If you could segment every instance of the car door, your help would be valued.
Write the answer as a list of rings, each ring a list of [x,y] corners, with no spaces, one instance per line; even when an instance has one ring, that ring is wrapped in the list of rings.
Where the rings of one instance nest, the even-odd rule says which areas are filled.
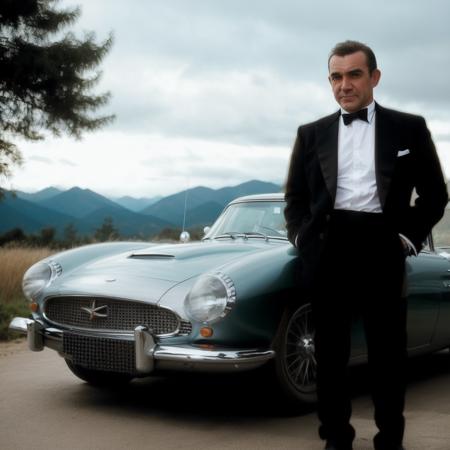
[[[436,255],[445,261],[443,269],[441,273],[440,281],[441,283],[441,299],[438,322],[433,340],[433,344],[437,347],[449,346],[450,342],[450,247],[441,247],[435,249]]]
[[[406,261],[406,268],[408,284],[408,315],[407,319],[408,339],[408,350],[413,351],[427,348],[434,341],[438,323],[443,293],[445,285],[450,282],[450,265],[448,260],[437,253],[431,247],[427,247],[416,257],[408,257]]]
[[[450,287],[446,287],[446,283],[450,286],[450,261],[435,251],[430,238],[427,244],[417,257],[413,256],[406,258],[405,267],[407,282],[407,292],[408,312],[407,319],[408,341],[408,349],[412,352],[427,348],[435,338],[439,317],[439,312],[444,291],[447,295],[446,312],[448,316],[447,325],[448,333],[450,337]],[[367,351],[363,327],[361,320],[355,320],[353,324],[352,337],[352,358],[360,358],[366,355]],[[443,290],[448,288],[448,293]],[[446,328],[443,323],[442,328]]]

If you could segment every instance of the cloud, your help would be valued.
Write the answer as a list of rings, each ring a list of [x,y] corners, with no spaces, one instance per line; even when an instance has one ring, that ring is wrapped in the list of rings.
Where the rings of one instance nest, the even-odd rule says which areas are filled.
[[[83,30],[95,30],[100,41],[114,31],[115,41],[111,51],[102,63],[103,76],[96,92],[111,91],[113,100],[102,112],[116,112],[117,120],[107,128],[78,142],[49,138],[45,143],[23,144],[27,166],[17,171],[16,182],[27,183],[32,179],[37,188],[53,184],[66,185],[68,181],[106,193],[147,195],[168,194],[185,188],[187,183],[219,187],[256,178],[277,182],[283,181],[297,126],[337,109],[327,81],[327,56],[334,43],[350,38],[368,43],[375,51],[383,75],[375,97],[385,106],[421,114],[425,116],[435,139],[446,171],[450,173],[449,143],[450,91],[447,87],[447,75],[450,69],[450,3],[446,0],[408,0],[365,2],[359,0],[302,2],[295,0],[230,0],[226,2],[206,0],[132,0],[130,8],[124,8],[121,2],[76,0],[82,7],[82,14],[75,27],[81,35]],[[73,6],[73,0],[61,0],[61,6]],[[52,161],[59,162],[58,171],[51,169]]]
[[[115,44],[105,63],[103,85],[114,93],[110,109],[117,113],[116,129],[202,139],[275,145],[288,142],[296,125],[336,109],[328,87],[326,62],[329,50],[336,42],[349,38],[362,39],[374,48],[384,75],[376,96],[407,110],[412,101],[417,105],[416,109],[437,118],[450,109],[450,92],[447,88],[447,74],[450,68],[450,29],[446,21],[450,13],[450,3],[444,0],[435,0],[432,7],[418,0],[381,1],[373,5],[355,0],[339,3],[324,0],[311,3],[285,0],[279,5],[270,0],[232,0],[225,2],[205,0],[133,1],[133,7],[126,11],[119,4],[105,0],[83,1],[83,21],[106,36],[108,29],[115,29]]]
[[[76,167],[78,165],[72,161],[65,158],[59,158],[58,160],[61,164],[72,167]]]
[[[117,128],[123,130],[145,130],[150,133],[173,137],[182,137],[197,138],[235,143],[269,145],[290,145],[299,123],[311,120],[325,112],[323,104],[335,109],[327,86],[323,87],[316,83],[299,81],[293,82],[279,77],[276,73],[262,72],[211,74],[209,78],[201,78],[197,75],[188,74],[181,69],[176,71],[168,69],[156,75],[140,75],[140,82],[127,86],[119,98],[115,100],[118,104],[124,104],[131,98],[136,99],[136,105],[124,114],[119,112]]]
[[[36,155],[34,155],[27,158],[31,161],[34,161],[45,164],[51,165],[55,164],[53,160],[49,158]]]
[[[290,147],[260,146],[236,144],[196,139],[159,137],[104,130],[96,134],[86,136],[81,143],[67,138],[56,139],[51,137],[45,142],[40,142],[24,147],[24,155],[27,161],[29,152],[46,153],[51,160],[61,159],[61,148],[69,160],[76,160],[78,165],[65,168],[61,165],[56,171],[51,165],[44,169],[42,164],[31,160],[25,166],[18,169],[13,177],[17,190],[25,185],[29,191],[31,179],[38,190],[51,185],[63,186],[67,188],[77,185],[83,188],[90,188],[100,193],[115,196],[127,195],[142,196],[168,195],[184,189],[188,186],[204,185],[217,188],[254,179],[278,182],[284,178],[290,152]]]

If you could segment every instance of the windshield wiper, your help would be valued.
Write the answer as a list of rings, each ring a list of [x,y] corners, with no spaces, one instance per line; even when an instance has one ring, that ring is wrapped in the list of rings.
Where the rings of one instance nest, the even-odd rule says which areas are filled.
[[[229,238],[236,239],[236,235],[239,235],[243,233],[235,232],[227,232],[213,237],[213,239],[228,237]]]
[[[247,240],[249,236],[258,236],[262,237],[266,240],[268,240],[268,236],[263,233],[257,232],[227,232],[225,233],[224,233],[214,237],[214,239],[226,237],[231,237],[229,238],[235,239],[238,237],[243,237]]]

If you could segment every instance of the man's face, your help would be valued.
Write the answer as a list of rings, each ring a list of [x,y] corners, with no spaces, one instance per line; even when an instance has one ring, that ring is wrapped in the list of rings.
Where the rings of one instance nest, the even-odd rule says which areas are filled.
[[[354,53],[343,56],[333,55],[329,62],[329,79],[335,99],[343,109],[349,112],[354,112],[369,105],[373,100],[373,88],[378,84],[381,74],[378,69],[374,70],[370,75],[366,56],[361,50]]]

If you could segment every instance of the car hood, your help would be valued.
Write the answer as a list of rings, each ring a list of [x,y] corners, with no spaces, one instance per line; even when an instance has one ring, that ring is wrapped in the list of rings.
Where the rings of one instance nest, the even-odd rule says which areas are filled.
[[[186,244],[169,244],[152,246],[147,248],[121,253],[117,255],[92,260],[64,274],[57,280],[53,287],[60,293],[74,293],[90,295],[103,295],[154,302],[158,301],[164,293],[178,283],[202,273],[216,270],[220,267],[246,254],[268,250],[279,244],[258,239],[240,240],[233,241],[209,241]]]

